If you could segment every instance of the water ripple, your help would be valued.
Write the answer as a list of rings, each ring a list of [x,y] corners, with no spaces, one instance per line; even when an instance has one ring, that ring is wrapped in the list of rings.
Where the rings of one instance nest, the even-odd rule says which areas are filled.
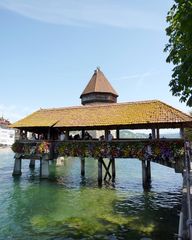
[[[97,181],[97,161],[90,159],[86,159],[86,177],[80,178],[80,162],[78,158],[65,159],[64,165],[60,167],[50,166],[52,175],[50,180],[41,181],[39,177],[39,162],[33,172],[28,167],[29,161],[23,161],[22,174],[21,178],[12,178],[13,158],[13,153],[0,153],[0,239],[16,239],[21,240],[28,239],[32,240],[41,239],[51,240],[68,239],[109,239],[113,240],[118,239],[139,239],[145,236],[155,240],[173,239],[173,234],[177,231],[178,219],[178,211],[180,207],[182,179],[181,175],[177,174],[171,169],[156,164],[152,164],[152,186],[151,190],[147,192],[143,191],[141,173],[141,165],[140,161],[133,159],[116,159],[117,177],[114,185],[105,185],[101,188],[98,188]]]

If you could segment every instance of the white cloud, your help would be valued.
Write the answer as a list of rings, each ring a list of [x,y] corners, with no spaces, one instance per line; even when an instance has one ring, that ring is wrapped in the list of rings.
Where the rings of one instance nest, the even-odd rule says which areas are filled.
[[[136,74],[130,75],[122,76],[118,78],[118,80],[122,80],[137,79],[142,79],[146,77],[150,76],[153,74],[150,72],[145,72],[143,73]]]
[[[6,119],[7,119],[12,123],[22,118],[27,117],[25,116],[33,112],[34,110],[29,108],[29,107],[18,106],[12,105],[8,105],[0,104],[0,116],[2,116]]]
[[[104,25],[113,27],[128,28],[133,28],[153,30],[161,30],[164,26],[164,19],[162,19],[158,12],[146,11],[137,9],[133,9],[133,7],[129,7],[127,2],[121,0],[117,1],[109,0],[97,0],[93,1],[89,0],[83,0],[79,1],[75,0],[11,0],[0,0],[0,8],[6,9],[15,12],[24,16],[48,23],[69,25],[82,26],[91,26],[95,24]]]
[[[137,74],[122,76],[115,80],[122,81],[133,80],[136,87],[142,87],[143,85],[144,84],[145,84],[147,79],[151,76],[155,75],[155,73],[149,72],[146,72]]]

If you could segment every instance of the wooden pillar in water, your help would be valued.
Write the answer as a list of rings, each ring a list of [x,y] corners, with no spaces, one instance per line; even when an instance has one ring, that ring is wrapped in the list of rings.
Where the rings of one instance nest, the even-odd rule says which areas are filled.
[[[147,164],[147,179],[150,184],[151,181],[151,163],[148,159]]]
[[[29,168],[34,169],[35,167],[35,160],[33,159],[31,159],[29,164]]]
[[[115,180],[116,175],[115,162],[115,158],[113,157],[111,157],[111,162],[112,166],[111,164],[112,168],[112,182],[116,181]]]
[[[85,158],[83,157],[81,157],[81,176],[84,177],[85,175]]]
[[[45,179],[49,177],[49,161],[47,160],[43,157],[44,158],[40,159],[40,178]]]
[[[102,185],[102,166],[103,158],[101,157],[99,157],[98,162],[98,185]]]
[[[147,180],[146,168],[145,161],[146,160],[141,160],[142,166],[142,176],[143,188],[145,188]]]
[[[150,188],[151,177],[151,173],[150,169],[151,171],[150,165],[150,161],[142,160],[142,174],[143,188],[146,189]]]
[[[20,176],[22,174],[21,170],[22,160],[23,159],[15,157],[14,167],[12,175],[15,176]]]

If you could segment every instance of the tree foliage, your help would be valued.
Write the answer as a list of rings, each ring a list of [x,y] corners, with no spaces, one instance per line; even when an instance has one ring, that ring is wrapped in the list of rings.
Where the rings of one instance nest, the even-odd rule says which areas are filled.
[[[192,106],[192,0],[175,0],[175,2],[170,10],[167,15],[167,21],[169,25],[166,30],[166,32],[169,37],[169,41],[164,50],[170,53],[169,54],[166,61],[174,65],[173,71],[172,78],[169,84],[171,91],[174,96],[179,96],[181,102],[186,102],[187,106]]]

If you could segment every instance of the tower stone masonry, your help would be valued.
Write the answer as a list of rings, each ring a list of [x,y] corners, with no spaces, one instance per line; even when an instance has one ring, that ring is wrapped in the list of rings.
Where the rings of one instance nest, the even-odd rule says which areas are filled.
[[[82,105],[94,104],[111,103],[116,103],[117,101],[118,94],[117,93],[111,85],[103,73],[98,67],[94,72],[94,73],[86,87],[80,96]]]

